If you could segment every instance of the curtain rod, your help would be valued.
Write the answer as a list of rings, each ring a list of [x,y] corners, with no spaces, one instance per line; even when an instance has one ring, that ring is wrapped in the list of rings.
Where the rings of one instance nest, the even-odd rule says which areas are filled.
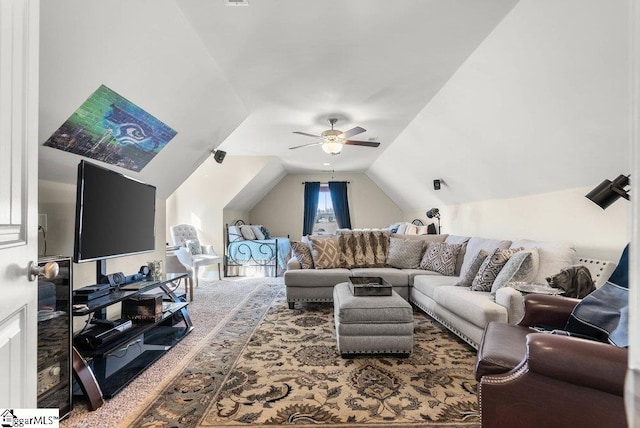
[[[320,182],[320,184],[327,184],[330,182]],[[304,181],[300,184],[304,184],[303,185],[307,183],[308,182],[304,182]],[[350,181],[345,182],[348,184],[350,184]]]

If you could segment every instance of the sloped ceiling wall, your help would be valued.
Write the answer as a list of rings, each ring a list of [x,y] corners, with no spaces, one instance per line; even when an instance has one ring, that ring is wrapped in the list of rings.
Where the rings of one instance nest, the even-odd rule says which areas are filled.
[[[628,143],[628,13],[626,0],[551,1],[520,0],[439,91],[418,114],[396,139],[389,138],[387,147],[366,173],[405,211],[427,207],[525,195],[593,185],[627,171]],[[101,83],[106,85],[177,130],[178,134],[141,173],[123,172],[158,186],[160,196],[166,198],[206,160],[208,149],[220,146],[231,153],[234,139],[258,141],[275,155],[271,141],[247,138],[242,129],[255,123],[253,111],[264,104],[243,105],[256,81],[243,89],[229,82],[235,69],[212,53],[221,53],[202,42],[203,34],[194,29],[189,4],[207,4],[202,0],[191,0],[183,3],[172,0],[101,1],[63,0],[41,3],[41,23],[40,142],[44,142]],[[73,183],[79,156],[40,146],[40,179]],[[262,186],[253,186],[233,201],[241,209],[250,209],[258,197],[267,192],[282,173],[266,171]],[[441,191],[433,192],[431,181],[441,177],[445,183]],[[278,129],[277,135],[290,134],[294,124],[290,122]],[[233,39],[222,39],[229,51],[233,52]],[[429,50],[411,50],[412,55],[430,55]],[[385,107],[391,112],[399,110],[390,100]],[[413,83],[404,79],[393,83],[404,87]],[[502,11],[510,10],[512,3],[505,0]],[[302,102],[315,106],[308,96]],[[377,68],[373,66],[368,73],[375,76]],[[272,88],[282,94],[286,89]],[[256,135],[264,137],[261,127]],[[189,9],[190,20],[183,15]]]
[[[325,169],[323,162],[331,162],[331,169],[342,172],[363,172],[382,153],[509,11],[517,0],[311,0],[250,0],[250,7],[226,7],[222,0],[178,0],[180,7],[250,111],[250,115],[224,143],[223,148],[233,154],[278,156],[289,173],[317,173]],[[316,135],[329,128],[328,117],[338,117],[337,129],[346,130],[357,125],[367,129],[356,139],[381,141],[379,150],[347,146],[339,157],[326,154],[316,147],[289,151],[289,147],[317,141],[291,132],[302,131]]]
[[[65,0],[64,2],[44,1],[41,5],[41,37],[40,126],[39,139],[42,144],[102,83],[175,129],[178,135],[139,173],[126,170],[120,170],[128,175],[157,185],[159,197],[167,198],[207,158],[208,150],[218,146],[248,115],[242,102],[228,82],[218,65],[210,55],[174,0],[99,1]],[[41,146],[39,152],[39,172],[42,179],[66,183],[76,183],[76,166],[82,157],[54,149]]]
[[[629,173],[629,51],[628,4],[623,1],[612,2],[565,0],[561,2],[521,0],[395,141],[374,163],[367,173],[404,211],[430,206],[449,205],[482,200],[520,196],[595,185],[604,179]],[[445,184],[440,191],[433,191],[432,179],[442,178]]]

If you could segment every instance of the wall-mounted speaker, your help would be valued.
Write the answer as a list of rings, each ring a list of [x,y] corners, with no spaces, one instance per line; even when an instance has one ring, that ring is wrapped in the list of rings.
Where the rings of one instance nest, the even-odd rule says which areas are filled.
[[[439,179],[434,179],[433,182],[434,190],[440,190],[441,188],[441,180]]]
[[[221,164],[223,161],[226,155],[226,151],[216,150],[214,152],[214,159],[217,163]]]

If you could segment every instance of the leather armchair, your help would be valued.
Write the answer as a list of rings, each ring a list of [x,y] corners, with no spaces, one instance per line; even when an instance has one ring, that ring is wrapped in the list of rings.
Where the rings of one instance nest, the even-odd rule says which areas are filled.
[[[624,380],[627,367],[628,350],[604,343],[572,337],[537,332],[530,327],[537,325],[562,329],[578,300],[556,296],[538,295],[526,295],[525,300],[525,315],[518,325],[491,323],[487,328],[478,353],[476,368],[476,377],[479,381],[478,394],[483,427],[612,427],[627,427],[623,401]]]

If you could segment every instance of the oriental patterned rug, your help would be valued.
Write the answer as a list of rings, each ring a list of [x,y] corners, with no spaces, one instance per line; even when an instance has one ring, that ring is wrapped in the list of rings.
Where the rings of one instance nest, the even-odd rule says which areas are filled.
[[[341,358],[336,349],[332,304],[297,304],[295,310],[288,309],[282,284],[259,288],[194,355],[184,368],[159,390],[148,403],[123,425],[138,427],[197,427],[293,425],[307,426],[374,426],[479,427],[479,415],[473,371],[475,352],[438,324],[419,311],[415,312],[415,351],[407,358],[388,355]]]

